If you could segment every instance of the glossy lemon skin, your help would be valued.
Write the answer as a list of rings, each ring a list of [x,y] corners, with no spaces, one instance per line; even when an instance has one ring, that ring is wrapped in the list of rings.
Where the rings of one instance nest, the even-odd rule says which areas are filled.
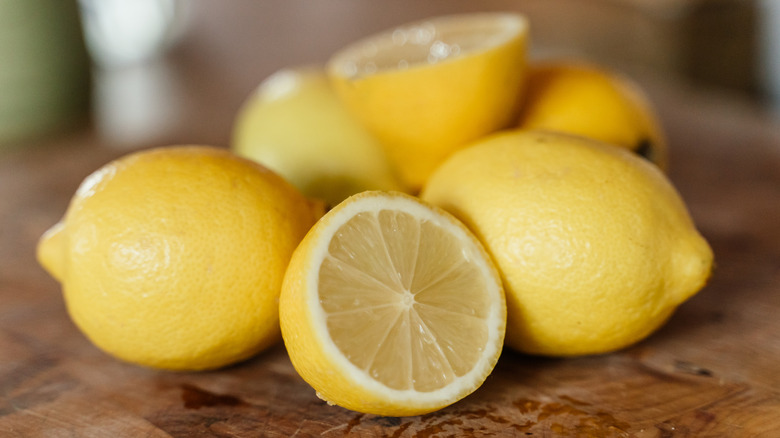
[[[714,258],[708,243],[696,229],[679,194],[658,167],[624,149],[580,137],[548,132],[520,131],[491,136],[452,156],[437,170],[422,193],[422,198],[448,211],[463,221],[483,242],[501,271],[508,300],[507,345],[526,353],[556,356],[570,356],[603,353],[627,347],[647,337],[664,323],[677,307],[706,284]]]
[[[292,251],[317,217],[317,209],[281,177],[258,165],[217,148],[198,146],[178,146],[132,153],[104,166],[85,179],[71,201],[64,218],[43,235],[38,244],[38,260],[62,285],[65,302],[72,320],[97,347],[122,360],[151,367],[178,370],[195,370],[216,368],[248,358],[279,340],[278,299],[283,275]]]

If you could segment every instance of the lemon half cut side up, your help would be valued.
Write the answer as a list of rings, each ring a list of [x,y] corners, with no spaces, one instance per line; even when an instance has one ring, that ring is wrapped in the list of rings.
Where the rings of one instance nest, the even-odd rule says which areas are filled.
[[[327,70],[335,90],[348,109],[380,140],[400,177],[412,190],[420,188],[427,178],[445,158],[471,141],[513,124],[518,114],[525,82],[529,25],[525,16],[511,13],[475,13],[438,17],[405,25],[369,36],[339,50],[328,61]]]
[[[439,409],[458,401],[478,388],[495,366],[502,348],[506,321],[506,304],[498,273],[477,239],[455,218],[412,197],[395,193],[365,192],[347,199],[324,216],[304,239],[294,254],[285,277],[280,305],[283,338],[292,362],[299,374],[316,390],[319,397],[331,403],[359,412],[393,416],[418,415]]]

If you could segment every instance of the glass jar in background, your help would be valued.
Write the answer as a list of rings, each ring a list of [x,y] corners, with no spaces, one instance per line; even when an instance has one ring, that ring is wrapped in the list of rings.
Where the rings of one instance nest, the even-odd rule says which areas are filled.
[[[774,0],[760,0],[759,7],[759,12],[762,19],[760,25],[761,41],[761,68],[760,72],[763,88],[773,109],[780,113],[780,1]]]
[[[160,55],[175,42],[183,30],[188,4],[180,0],[79,0],[82,9],[87,45],[94,60],[99,67],[105,69],[124,68],[135,64],[142,63]]]
[[[112,147],[131,148],[156,142],[178,123],[182,98],[179,93],[180,87],[166,55],[168,51],[181,37],[187,27],[190,0],[79,0],[87,45],[94,64],[93,73],[93,114],[94,128],[107,145]]]

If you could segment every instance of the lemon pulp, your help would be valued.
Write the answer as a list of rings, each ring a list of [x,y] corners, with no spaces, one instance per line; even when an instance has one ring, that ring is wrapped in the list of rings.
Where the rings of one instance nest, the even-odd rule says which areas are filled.
[[[417,415],[436,410],[460,400],[480,386],[495,365],[502,349],[506,323],[506,303],[498,273],[480,243],[466,227],[452,216],[413,197],[399,193],[365,192],[349,198],[329,212],[315,225],[296,250],[286,273],[280,301],[282,333],[291,361],[300,375],[328,402],[360,412],[382,415]]]
[[[327,319],[328,331],[339,349],[353,364],[390,388],[401,390],[429,391],[443,386],[469,371],[479,361],[479,354],[488,338],[486,321],[491,306],[486,296],[470,292],[486,288],[485,280],[463,251],[458,250],[456,238],[429,222],[420,222],[410,214],[385,210],[377,213],[360,213],[340,228],[330,245],[328,253],[321,267],[319,296]],[[418,257],[422,260],[437,260],[434,265],[414,263]],[[406,358],[396,357],[399,351],[411,352]],[[385,248],[376,248],[375,243]]]
[[[342,52],[333,59],[333,65],[338,65],[343,75],[351,79],[355,79],[388,70],[405,69],[419,65],[434,64],[478,51],[487,50],[505,43],[514,38],[526,24],[517,20],[517,16],[506,14],[486,14],[473,14],[467,19],[456,20],[451,17],[441,17],[435,20],[428,20],[397,27],[392,31],[375,36],[355,45],[355,49]]]

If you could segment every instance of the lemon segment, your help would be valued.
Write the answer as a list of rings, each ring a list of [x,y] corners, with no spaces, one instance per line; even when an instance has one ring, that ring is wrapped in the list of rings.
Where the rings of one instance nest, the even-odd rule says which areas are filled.
[[[282,334],[292,362],[299,374],[327,401],[352,410],[381,415],[416,415],[440,409],[464,397],[479,387],[495,365],[502,347],[506,320],[505,299],[497,272],[479,243],[465,227],[449,215],[408,196],[378,192],[366,192],[348,199],[325,215],[306,236],[293,256],[284,281],[280,303]]]
[[[281,175],[308,197],[321,199],[330,205],[336,205],[348,196],[367,190],[403,190],[379,142],[343,107],[321,67],[293,67],[278,71],[265,79],[245,101],[235,120],[231,147],[237,154],[255,160]]]
[[[344,48],[332,56],[328,63],[328,73],[338,94],[348,107],[382,143],[403,181],[413,190],[418,190],[433,170],[451,153],[470,141],[511,124],[516,120],[525,81],[528,25],[524,16],[506,13],[483,13],[440,17],[407,25],[370,36]]]
[[[525,353],[559,356],[598,354],[624,348],[649,336],[665,322],[675,308],[704,287],[712,268],[713,252],[696,228],[679,194],[659,168],[625,149],[577,136],[551,132],[509,131],[488,137],[453,155],[437,170],[421,194],[421,198],[448,211],[464,222],[484,244],[502,275],[508,303],[507,345]]]
[[[69,315],[82,332],[98,347],[117,358],[140,365],[173,370],[201,370],[221,367],[250,357],[280,339],[277,304],[284,272],[293,250],[321,212],[281,177],[257,164],[220,149],[202,146],[178,146],[152,149],[129,154],[103,166],[84,180],[74,195],[63,219],[41,237],[38,247],[39,262],[60,282]]]
[[[649,98],[638,84],[628,77],[593,64],[567,60],[533,62],[529,65],[528,82],[525,98],[519,119],[519,127],[528,130],[551,130],[580,135],[629,149],[653,162],[663,169],[668,168],[668,153],[665,135]]]

